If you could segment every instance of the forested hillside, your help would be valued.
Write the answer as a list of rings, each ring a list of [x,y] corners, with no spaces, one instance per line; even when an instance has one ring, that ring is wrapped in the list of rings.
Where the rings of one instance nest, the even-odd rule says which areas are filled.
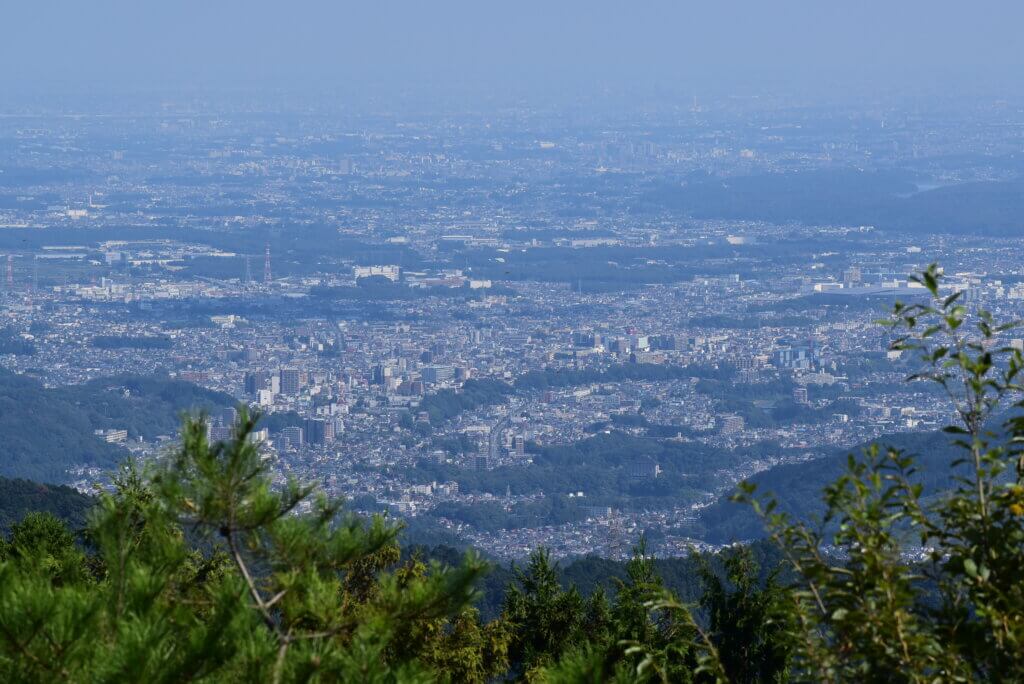
[[[21,479],[0,478],[0,533],[6,533],[12,525],[20,521],[30,512],[45,512],[53,515],[65,523],[70,529],[77,530],[85,527],[87,510],[95,503],[95,499],[69,487],[58,485],[48,485]]]
[[[858,455],[870,445],[864,444],[854,447],[834,450],[829,456],[809,462],[780,465],[752,476],[747,480],[761,491],[775,495],[779,501],[779,510],[804,520],[820,517],[827,507],[822,494],[825,486],[843,474],[847,467],[849,454]],[[875,441],[879,445],[903,450],[917,456],[920,467],[913,477],[913,481],[923,486],[926,497],[949,489],[957,472],[952,463],[959,455],[946,434],[937,431],[929,433],[902,433],[884,436]],[[702,513],[698,535],[712,543],[728,543],[761,538],[766,534],[763,523],[748,506],[732,501],[730,494],[722,497]]]
[[[150,439],[162,434],[172,436],[178,431],[182,412],[191,410],[234,405],[234,399],[228,395],[209,391],[187,382],[165,378],[147,378],[131,376],[98,379],[82,385],[48,389],[32,378],[0,370],[0,434],[4,434],[4,442],[0,450],[0,476],[24,478],[42,482],[63,482],[68,480],[68,467],[89,466],[107,469],[116,467],[125,453],[122,448],[99,439],[93,431],[103,429],[127,429],[130,438],[141,436]]]

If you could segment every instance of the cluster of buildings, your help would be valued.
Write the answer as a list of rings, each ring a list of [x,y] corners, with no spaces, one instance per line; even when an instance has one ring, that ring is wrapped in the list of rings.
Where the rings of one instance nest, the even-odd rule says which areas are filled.
[[[980,247],[967,237],[884,234],[871,227],[694,218],[651,206],[651,188],[700,176],[812,170],[847,163],[913,164],[947,183],[986,179],[993,169],[963,168],[955,176],[925,160],[955,150],[942,136],[962,135],[995,154],[1004,143],[991,126],[964,131],[945,122],[923,127],[909,114],[887,133],[866,125],[861,111],[824,139],[788,119],[784,108],[732,101],[673,110],[670,126],[620,124],[582,114],[572,133],[551,113],[530,109],[469,116],[458,122],[413,116],[233,117],[222,112],[44,118],[30,127],[16,117],[0,120],[4,161],[17,168],[67,168],[67,149],[86,174],[26,182],[0,204],[0,330],[34,347],[34,355],[0,352],[0,365],[56,386],[127,373],[175,377],[226,393],[265,417],[255,438],[278,478],[312,479],[361,510],[421,518],[497,556],[517,557],[542,544],[562,553],[626,554],[639,530],[661,530],[661,553],[678,553],[698,542],[689,532],[703,508],[753,472],[858,444],[888,432],[937,429],[951,414],[930,388],[902,382],[913,359],[889,352],[890,333],[874,323],[892,301],[924,294],[907,276],[933,260],[946,265],[950,286],[968,292],[963,301],[1009,319],[1024,314],[1024,277],[1019,238],[992,240]],[[612,433],[715,450],[723,456],[666,504],[634,503],[627,489],[664,483],[668,465],[644,454],[620,454],[626,490],[602,501],[571,477],[512,490],[511,481],[537,467],[538,453]],[[512,520],[500,535],[442,514],[454,506],[509,510],[562,496],[584,514],[572,522],[526,526]],[[209,416],[210,440],[231,438],[236,409],[224,406]],[[129,445],[124,429],[104,429],[96,437],[157,458],[162,444]]]

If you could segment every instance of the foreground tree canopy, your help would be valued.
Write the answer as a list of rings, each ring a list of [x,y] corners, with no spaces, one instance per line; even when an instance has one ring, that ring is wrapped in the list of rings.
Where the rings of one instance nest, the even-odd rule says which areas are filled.
[[[507,589],[500,618],[484,623],[473,606],[487,563],[469,553],[456,568],[400,556],[397,527],[378,517],[368,520],[345,514],[340,504],[297,482],[275,483],[251,437],[256,419],[242,412],[232,441],[210,444],[202,419],[186,420],[178,450],[146,473],[127,466],[92,511],[83,539],[78,539],[52,514],[30,513],[0,543],[0,677],[4,681],[359,681],[708,682],[1023,681],[1024,670],[1024,419],[1020,415],[1022,352],[1002,340],[1014,324],[997,324],[985,311],[970,311],[942,288],[942,273],[933,266],[916,278],[931,301],[894,307],[892,348],[921,356],[922,371],[911,379],[936,383],[944,389],[959,420],[946,429],[964,457],[948,465],[958,474],[954,490],[925,501],[915,480],[914,456],[880,445],[850,458],[846,474],[823,491],[828,514],[819,522],[795,520],[777,512],[775,501],[744,484],[736,496],[760,514],[785,560],[779,568],[758,568],[750,549],[735,547],[698,563],[703,594],[689,605],[665,589],[641,539],[615,592],[586,595],[559,583],[556,568],[545,550],[535,552]]]

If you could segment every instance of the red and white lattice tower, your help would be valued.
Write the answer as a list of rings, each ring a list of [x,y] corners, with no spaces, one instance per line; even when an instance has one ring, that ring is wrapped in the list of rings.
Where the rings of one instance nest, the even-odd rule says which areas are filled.
[[[264,275],[264,281],[269,283],[272,279],[271,266],[271,262],[270,247],[269,243],[266,243],[265,250]]]

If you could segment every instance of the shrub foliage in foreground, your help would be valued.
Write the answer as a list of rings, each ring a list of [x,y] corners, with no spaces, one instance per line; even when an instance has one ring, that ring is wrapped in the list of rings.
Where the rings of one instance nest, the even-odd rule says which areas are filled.
[[[243,413],[234,440],[210,445],[202,421],[186,421],[177,453],[146,477],[128,468],[93,512],[83,545],[49,514],[29,514],[0,543],[0,677],[5,681],[485,681],[510,678],[538,682],[660,681],[665,682],[923,682],[1024,681],[1024,417],[1004,418],[1010,405],[1020,408],[1022,353],[1000,341],[1013,324],[997,325],[985,311],[969,312],[956,295],[943,296],[939,269],[932,267],[916,278],[931,297],[929,304],[897,305],[887,324],[897,331],[892,347],[920,355],[923,370],[911,379],[937,383],[944,389],[959,420],[947,430],[962,452],[955,489],[924,501],[911,455],[878,447],[850,459],[846,474],[823,491],[828,515],[816,525],[779,514],[772,499],[743,484],[737,496],[758,511],[787,562],[764,576],[742,546],[700,561],[703,596],[692,606],[665,590],[642,541],[611,598],[599,590],[588,597],[561,585],[547,552],[538,550],[508,588],[500,619],[483,624],[471,605],[485,564],[470,554],[456,569],[400,558],[395,529],[379,517],[368,522],[342,514],[338,504],[295,482],[271,487],[271,476],[249,438],[255,421]]]
[[[162,470],[145,480],[129,469],[122,474],[114,493],[102,496],[89,524],[89,557],[78,550],[70,536],[52,516],[32,515],[18,525],[0,552],[0,671],[5,681],[182,681],[208,678],[241,681],[302,681],[314,678],[368,681],[434,681],[441,672],[461,681],[482,681],[505,668],[504,636],[499,624],[481,625],[469,605],[484,563],[470,555],[459,568],[428,567],[415,560],[398,565],[397,530],[378,518],[369,523],[342,516],[337,505],[292,482],[275,489],[249,436],[254,419],[243,416],[234,441],[210,445],[202,421],[187,421],[180,450]],[[295,508],[308,503],[311,512],[294,516]]]

